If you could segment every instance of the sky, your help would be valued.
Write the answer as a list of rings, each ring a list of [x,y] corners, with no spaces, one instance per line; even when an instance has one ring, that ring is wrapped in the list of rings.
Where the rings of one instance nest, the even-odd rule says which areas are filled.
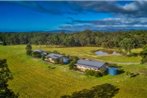
[[[147,1],[138,0],[134,1],[115,1],[117,0],[111,1],[69,1],[65,0],[67,1],[0,1],[0,32],[26,32],[53,31],[82,31],[87,29],[92,30],[96,30],[100,31],[107,30],[105,31],[118,30],[146,30],[147,28]]]

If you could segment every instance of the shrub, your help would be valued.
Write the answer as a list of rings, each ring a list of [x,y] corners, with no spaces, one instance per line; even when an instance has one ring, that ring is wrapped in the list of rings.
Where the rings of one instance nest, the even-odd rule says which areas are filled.
[[[139,56],[141,54],[137,53],[131,53],[128,55],[126,55],[130,57],[135,56]]]
[[[135,77],[140,74],[138,73],[136,73],[126,72],[126,75],[130,77],[130,78]]]
[[[59,52],[55,50],[52,52],[55,53],[59,54]]]
[[[90,70],[86,70],[85,73],[87,75],[98,77],[101,77],[102,75],[103,74],[99,71]]]
[[[42,60],[45,60],[46,56],[47,55],[42,55]]]
[[[75,63],[76,65],[76,63],[79,58],[75,56],[69,56],[70,61],[69,68],[71,70],[75,70],[76,68]]]
[[[57,67],[48,66],[49,69],[55,69]]]
[[[71,61],[69,65],[69,69],[71,70],[76,69],[75,62],[73,61]]]

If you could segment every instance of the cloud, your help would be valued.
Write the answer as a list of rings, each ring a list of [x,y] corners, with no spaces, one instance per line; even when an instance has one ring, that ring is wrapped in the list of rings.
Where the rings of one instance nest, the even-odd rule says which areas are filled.
[[[105,30],[109,31],[110,29],[113,30],[111,29],[116,30],[120,30],[120,29],[124,30],[135,29],[133,30],[140,29],[147,29],[147,18],[127,18],[125,17],[121,18],[117,17],[119,18],[107,18],[99,20],[88,20],[90,21],[84,20],[72,20],[72,22],[65,24],[61,26],[60,25],[60,29],[71,30],[83,30],[87,29],[96,30]]]
[[[76,9],[82,11],[88,10],[94,12],[98,12],[96,13],[101,12],[112,13],[116,15],[121,15],[125,16],[123,15],[134,17],[146,17],[147,13],[147,9],[146,4],[147,6],[147,1],[139,0],[141,1],[137,0],[139,1],[135,1],[129,2],[124,5],[119,4],[117,1],[95,1],[79,2],[73,2],[73,4],[75,4],[81,7],[78,8],[80,9]],[[120,0],[119,2],[121,2]]]
[[[147,15],[147,9],[146,4],[147,6],[147,1],[137,0],[139,1],[135,1],[129,2],[124,5],[119,4],[118,1],[42,1],[44,2],[38,1],[29,1],[31,2],[24,1],[20,1],[12,2],[10,3],[15,3],[22,6],[27,7],[33,10],[35,10],[39,12],[53,14],[57,15],[72,14],[82,14],[88,12],[92,12],[97,13],[101,12],[106,13],[112,13],[118,15],[125,15],[135,17],[142,17]],[[120,0],[119,2],[121,2]]]
[[[59,26],[58,25],[58,29],[71,30],[79,30],[90,29],[94,30],[113,29],[147,29],[147,1],[137,0],[139,1],[134,1],[124,3],[126,4],[121,4],[121,1],[78,1],[55,1],[46,1],[42,2],[40,1],[36,2],[32,1],[28,2],[23,1],[19,2],[12,2],[14,3],[31,9],[39,12],[51,14],[56,15],[67,15],[67,18],[68,22]],[[73,15],[80,14],[88,13],[86,12],[99,13],[101,12],[105,13],[109,13],[113,14],[113,18],[107,18],[99,20],[87,20],[75,19],[71,16]]]

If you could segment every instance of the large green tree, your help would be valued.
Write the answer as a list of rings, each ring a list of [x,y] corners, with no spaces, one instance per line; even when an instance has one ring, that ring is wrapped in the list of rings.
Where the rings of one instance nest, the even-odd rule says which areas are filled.
[[[15,95],[15,94],[12,90],[8,88],[8,83],[7,85],[8,80],[9,80],[13,79],[12,75],[10,71],[6,62],[6,59],[0,59],[0,98],[18,98],[18,95]]]
[[[133,49],[135,45],[134,40],[131,38],[123,38],[125,39],[121,40],[119,44],[121,48],[125,50],[127,54],[130,54],[131,53],[131,49]]]

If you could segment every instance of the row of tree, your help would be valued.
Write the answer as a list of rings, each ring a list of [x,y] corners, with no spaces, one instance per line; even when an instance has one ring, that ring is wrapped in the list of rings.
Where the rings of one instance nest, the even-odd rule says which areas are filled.
[[[85,31],[74,33],[46,33],[24,33],[0,33],[0,41],[3,41],[3,43],[8,45],[21,44],[25,44],[29,43],[39,45],[47,45],[45,46],[54,45],[71,46],[100,46],[110,48],[118,47],[122,47],[126,49],[128,52],[130,49],[131,48],[135,48],[145,46],[143,45],[147,44],[147,35],[146,31],[135,31],[117,32],[94,32],[89,30],[85,30]]]

